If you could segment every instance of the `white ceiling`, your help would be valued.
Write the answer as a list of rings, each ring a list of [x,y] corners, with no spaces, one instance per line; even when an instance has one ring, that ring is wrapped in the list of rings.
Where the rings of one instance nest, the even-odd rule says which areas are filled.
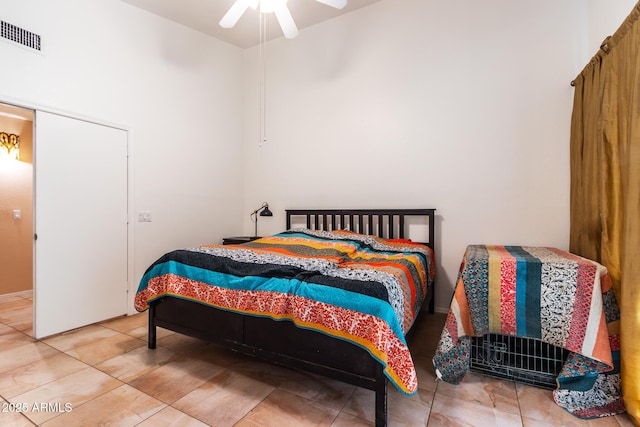
[[[242,48],[247,48],[259,44],[259,28],[258,11],[249,8],[233,29],[223,29],[217,24],[231,6],[236,0],[121,0],[130,4],[232,44]],[[376,3],[382,0],[348,0],[347,6],[340,10],[336,9],[313,0],[288,0],[287,5],[298,28],[302,29],[363,7]],[[269,14],[267,18],[267,40],[283,36],[275,16]]]

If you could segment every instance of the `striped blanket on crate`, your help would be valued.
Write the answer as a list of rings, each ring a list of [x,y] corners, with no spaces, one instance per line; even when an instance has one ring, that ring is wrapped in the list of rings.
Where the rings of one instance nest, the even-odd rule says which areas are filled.
[[[449,312],[434,359],[437,376],[446,382],[457,384],[462,381],[469,367],[471,337],[492,333],[539,339],[546,343],[567,349],[571,352],[557,378],[557,387],[553,392],[556,403],[579,418],[595,418],[624,412],[621,390],[619,364],[619,310],[607,270],[600,264],[554,248],[537,247],[472,245],[467,248],[460,270]]]

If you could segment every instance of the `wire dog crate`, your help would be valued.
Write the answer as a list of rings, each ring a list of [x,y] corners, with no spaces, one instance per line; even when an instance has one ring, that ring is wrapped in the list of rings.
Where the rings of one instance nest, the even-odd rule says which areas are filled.
[[[482,374],[498,378],[511,380],[543,388],[552,389],[556,387],[556,379],[569,353],[566,349],[549,344],[536,339],[490,333],[480,337],[472,337],[471,347],[470,370]]]

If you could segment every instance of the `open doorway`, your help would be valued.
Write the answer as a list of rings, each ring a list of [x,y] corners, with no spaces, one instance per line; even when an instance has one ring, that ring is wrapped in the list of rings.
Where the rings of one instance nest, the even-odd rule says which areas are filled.
[[[0,305],[3,309],[0,315],[2,322],[18,330],[30,330],[32,325],[33,277],[33,129],[34,111],[0,103],[0,254]]]

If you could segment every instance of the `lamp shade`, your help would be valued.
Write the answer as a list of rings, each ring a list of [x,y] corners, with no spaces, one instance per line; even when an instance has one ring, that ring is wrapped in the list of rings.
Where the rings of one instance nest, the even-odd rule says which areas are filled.
[[[260,213],[260,216],[264,216],[269,217],[273,216],[273,214],[269,209],[268,205],[266,205]]]

